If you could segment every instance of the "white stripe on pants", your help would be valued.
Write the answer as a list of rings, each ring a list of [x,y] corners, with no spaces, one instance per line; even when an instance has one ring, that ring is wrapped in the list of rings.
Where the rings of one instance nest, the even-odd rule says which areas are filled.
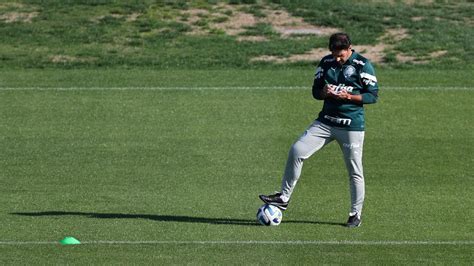
[[[351,212],[356,212],[360,215],[362,211],[365,193],[365,186],[363,173],[362,158],[364,137],[365,131],[350,131],[329,126],[316,120],[292,146],[289,152],[286,166],[282,182],[282,194],[290,198],[293,191],[301,174],[304,159],[307,159],[320,149],[334,140],[338,142],[342,150],[350,181],[351,205]]]

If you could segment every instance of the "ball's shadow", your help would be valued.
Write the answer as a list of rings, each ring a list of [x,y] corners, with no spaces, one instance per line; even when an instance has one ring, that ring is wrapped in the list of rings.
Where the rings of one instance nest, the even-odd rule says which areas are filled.
[[[225,224],[232,225],[255,226],[259,226],[255,219],[245,219],[223,218],[212,218],[188,216],[167,215],[147,214],[135,214],[113,213],[80,212],[62,211],[43,211],[41,212],[19,212],[9,213],[12,215],[35,217],[52,216],[81,216],[98,219],[145,219],[162,222],[173,222],[196,223],[202,223],[222,225]],[[345,226],[344,223],[318,221],[287,220],[284,220],[284,223],[316,224],[323,225],[330,225]]]

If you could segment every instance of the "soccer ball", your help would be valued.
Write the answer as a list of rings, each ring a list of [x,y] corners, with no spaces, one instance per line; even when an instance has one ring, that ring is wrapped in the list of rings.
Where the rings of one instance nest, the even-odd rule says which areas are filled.
[[[274,206],[268,204],[264,204],[258,209],[256,217],[257,217],[257,221],[261,224],[267,226],[275,226],[280,224],[282,220],[282,213],[280,209]]]

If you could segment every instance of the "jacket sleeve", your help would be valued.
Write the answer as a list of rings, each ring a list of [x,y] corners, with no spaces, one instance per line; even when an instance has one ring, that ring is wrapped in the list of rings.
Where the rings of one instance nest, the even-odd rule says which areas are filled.
[[[363,104],[369,104],[376,103],[378,99],[378,87],[377,78],[376,78],[374,69],[370,62],[366,62],[360,74],[360,77],[362,82],[363,90],[361,91]]]
[[[324,72],[322,66],[322,61],[321,61],[316,69],[315,77],[313,83],[312,89],[312,93],[314,98],[319,100],[323,100],[322,93],[322,91],[325,85],[324,78]]]

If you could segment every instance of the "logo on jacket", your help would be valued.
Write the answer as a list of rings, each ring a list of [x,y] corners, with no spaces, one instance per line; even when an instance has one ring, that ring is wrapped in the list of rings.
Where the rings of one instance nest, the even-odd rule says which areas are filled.
[[[343,71],[344,76],[345,78],[349,78],[350,77],[356,73],[356,69],[352,66],[350,65],[346,67]]]
[[[344,90],[344,91],[351,92],[353,91],[354,87],[345,85],[346,84],[338,84],[337,86],[333,86],[333,90],[337,93],[339,93]]]

